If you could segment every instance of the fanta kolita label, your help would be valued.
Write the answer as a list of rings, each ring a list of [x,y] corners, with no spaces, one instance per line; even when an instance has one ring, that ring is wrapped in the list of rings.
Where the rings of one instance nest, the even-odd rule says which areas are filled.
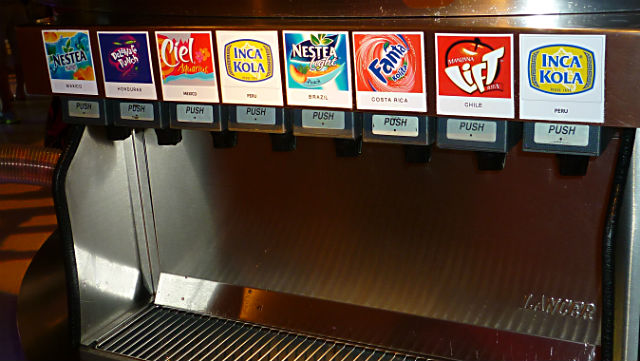
[[[354,72],[356,80],[356,101],[358,109],[375,110],[390,110],[427,112],[424,61],[423,32],[390,33],[382,32],[353,32]]]
[[[520,62],[521,66],[520,77],[520,115],[523,119],[604,122],[604,65],[605,35],[557,35],[523,34],[520,38]]]
[[[223,101],[227,103],[259,105],[283,106],[282,84],[280,72],[278,38],[277,31],[216,31],[219,59],[220,77]]]

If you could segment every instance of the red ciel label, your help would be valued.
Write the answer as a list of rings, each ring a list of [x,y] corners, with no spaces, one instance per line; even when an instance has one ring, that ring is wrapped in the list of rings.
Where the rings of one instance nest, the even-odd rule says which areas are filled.
[[[512,63],[511,36],[475,36],[471,33],[467,36],[439,34],[436,39],[437,45],[438,67],[437,71],[438,81],[438,94],[446,96],[459,96],[485,98],[511,98],[512,92]]]

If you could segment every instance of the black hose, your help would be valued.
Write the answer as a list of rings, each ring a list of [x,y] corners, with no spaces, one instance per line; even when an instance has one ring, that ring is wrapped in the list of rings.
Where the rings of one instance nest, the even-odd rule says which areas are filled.
[[[610,198],[607,210],[603,239],[602,252],[602,310],[601,333],[601,359],[604,361],[613,361],[614,306],[615,256],[615,240],[618,220],[621,207],[630,163],[633,150],[635,135],[635,129],[624,129],[621,133],[621,139],[619,153],[614,175]]]

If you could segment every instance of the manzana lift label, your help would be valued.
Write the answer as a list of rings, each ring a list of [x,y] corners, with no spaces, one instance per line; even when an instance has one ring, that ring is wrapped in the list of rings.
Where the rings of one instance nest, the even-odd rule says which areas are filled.
[[[164,101],[179,101],[210,102],[215,103],[219,102],[214,63],[214,57],[211,32],[207,31],[192,32],[184,31],[175,32],[156,32],[157,51],[160,68],[163,97]]]
[[[388,33],[382,32],[353,32],[354,70],[356,84],[356,101],[358,109],[375,110],[389,110],[427,112],[424,59],[423,32]]]
[[[277,31],[216,31],[217,45],[219,57],[219,67],[221,75],[221,84],[222,98],[225,103],[283,106],[282,84],[280,66],[278,35]]]
[[[148,33],[144,31],[118,32],[106,31],[102,32],[98,31],[98,35],[105,86],[105,96],[115,98],[126,98],[155,100],[157,97],[150,54]]]
[[[513,75],[513,34],[458,34],[436,33],[436,82],[437,86],[436,101],[438,114],[507,118],[513,118],[515,113],[514,108]]]
[[[605,35],[561,35],[521,34],[520,39],[520,115],[521,119],[573,121],[604,123],[604,89]]]
[[[352,108],[352,101],[350,69],[349,38],[347,32],[340,32],[284,31],[284,54],[286,70],[286,88],[288,105],[298,106],[319,107]]]
[[[43,30],[42,32],[45,55],[47,61],[52,93],[82,94],[89,95],[98,95],[97,85],[96,80],[88,30]]]

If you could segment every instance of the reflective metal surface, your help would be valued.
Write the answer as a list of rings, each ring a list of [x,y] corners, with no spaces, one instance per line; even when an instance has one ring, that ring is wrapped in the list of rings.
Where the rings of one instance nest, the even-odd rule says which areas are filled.
[[[149,302],[149,293],[144,288],[140,274],[140,266],[130,198],[125,156],[125,147],[131,143],[131,137],[124,141],[112,142],[106,140],[104,128],[88,127],[69,168],[66,183],[66,192],[74,244],[79,283],[81,315],[81,343],[92,342],[111,323],[137,309],[139,304]]]
[[[156,304],[187,310],[195,305],[185,300],[199,300],[195,306],[200,307],[206,304],[206,314],[237,320],[241,320],[282,329],[362,343],[381,348],[407,351],[413,353],[462,360],[571,360],[596,360],[600,354],[600,347],[588,344],[563,341],[465,324],[420,317],[412,315],[281,293],[162,273]],[[114,336],[112,332],[98,342]]]
[[[637,360],[639,349],[638,345],[640,333],[640,209],[638,209],[640,193],[640,147],[638,143],[640,139],[640,130],[636,130],[636,140],[627,179],[615,247],[616,266],[615,270],[616,274],[615,285],[614,360]]]
[[[194,17],[206,16],[289,17],[310,17],[327,16],[342,17],[346,16],[369,17],[407,17],[428,16],[432,17],[548,14],[589,13],[640,11],[640,4],[633,0],[574,0],[570,1],[558,0],[422,0],[380,0],[373,3],[365,1],[355,1],[345,2],[338,0],[299,3],[275,0],[241,0],[223,4],[219,1],[188,4],[176,7],[174,2],[164,0],[154,1],[152,7],[146,2],[109,1],[105,0],[87,2],[75,0],[40,0],[40,2],[67,9],[100,13],[134,14],[143,13],[157,15],[185,16]]]
[[[359,346],[353,343],[320,338],[237,321],[199,315],[157,306],[152,306],[135,316],[135,320],[96,345],[97,349],[138,359],[158,361],[165,360],[199,360],[310,361],[329,360],[352,361],[360,360],[383,361],[404,360],[408,361],[427,360],[423,357],[418,357],[392,351]]]
[[[592,158],[586,177],[560,177],[554,155],[524,154],[519,148],[508,154],[507,168],[499,172],[478,172],[472,153],[435,149],[430,165],[404,164],[401,146],[367,144],[361,157],[350,159],[336,158],[330,139],[300,138],[295,153],[271,153],[269,137],[241,133],[237,148],[213,150],[209,134],[183,130],[183,141],[175,147],[157,147],[153,131],[145,131],[161,272],[424,317],[595,345],[599,344],[600,320],[600,238],[618,142],[615,138],[600,158]]]
[[[67,290],[63,262],[61,256],[62,243],[57,231],[43,244],[36,254],[23,278],[18,299],[17,322],[22,348],[28,360],[74,360],[70,346],[67,303]]]

